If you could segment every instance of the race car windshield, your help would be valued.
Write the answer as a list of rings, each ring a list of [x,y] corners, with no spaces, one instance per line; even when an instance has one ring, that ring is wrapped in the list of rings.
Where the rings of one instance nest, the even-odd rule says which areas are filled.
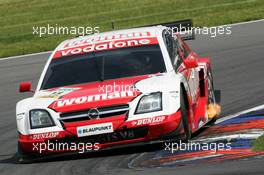
[[[86,54],[69,56],[53,59],[50,64],[47,71],[42,84],[41,89],[46,89],[65,86],[106,80],[113,79],[128,77],[158,73],[162,73],[166,71],[165,65],[161,51],[159,45],[149,45],[147,46],[134,47],[111,50],[97,52],[93,52]]]

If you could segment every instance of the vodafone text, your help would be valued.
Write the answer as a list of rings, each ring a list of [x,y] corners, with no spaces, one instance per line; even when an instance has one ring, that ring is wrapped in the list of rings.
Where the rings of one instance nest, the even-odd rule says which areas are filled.
[[[114,41],[97,44],[91,44],[82,48],[83,47],[79,47],[66,50],[62,50],[61,52],[61,56],[65,56],[79,54],[91,52],[98,51],[115,49],[120,48],[130,47],[135,46],[151,44],[151,40],[147,39],[140,39],[136,40],[136,39],[134,40],[130,40]]]

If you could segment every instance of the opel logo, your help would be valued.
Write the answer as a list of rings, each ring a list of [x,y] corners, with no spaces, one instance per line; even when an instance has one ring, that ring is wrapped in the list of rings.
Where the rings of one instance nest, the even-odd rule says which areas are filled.
[[[100,113],[98,109],[97,108],[93,108],[89,110],[88,113],[88,117],[91,119],[99,119],[99,113]]]

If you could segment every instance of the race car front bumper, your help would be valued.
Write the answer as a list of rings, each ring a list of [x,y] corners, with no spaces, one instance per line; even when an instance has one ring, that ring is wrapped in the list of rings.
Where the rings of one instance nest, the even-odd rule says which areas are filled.
[[[128,121],[124,120],[126,116],[122,116],[95,121],[93,121],[93,125],[111,121],[114,127],[114,132],[110,133],[88,136],[82,137],[78,137],[77,128],[81,126],[87,125],[90,123],[80,122],[73,123],[63,126],[66,128],[62,131],[25,135],[19,134],[19,153],[23,155],[42,155],[58,153],[75,152],[79,153],[90,152],[101,150],[109,149],[122,146],[126,146],[137,143],[144,143],[154,141],[164,141],[168,139],[177,139],[179,135],[184,133],[181,122],[181,112],[180,110],[173,114],[167,115],[159,116],[143,119]]]

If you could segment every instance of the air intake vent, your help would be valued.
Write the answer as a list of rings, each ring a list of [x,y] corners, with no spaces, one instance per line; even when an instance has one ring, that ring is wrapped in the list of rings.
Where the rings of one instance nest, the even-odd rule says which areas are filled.
[[[103,118],[116,116],[125,114],[126,113],[129,111],[129,105],[125,104],[126,105],[109,106],[98,108],[93,108],[80,111],[77,111],[65,113],[60,114],[60,116],[59,120],[63,122],[73,122],[77,121],[90,120]]]

